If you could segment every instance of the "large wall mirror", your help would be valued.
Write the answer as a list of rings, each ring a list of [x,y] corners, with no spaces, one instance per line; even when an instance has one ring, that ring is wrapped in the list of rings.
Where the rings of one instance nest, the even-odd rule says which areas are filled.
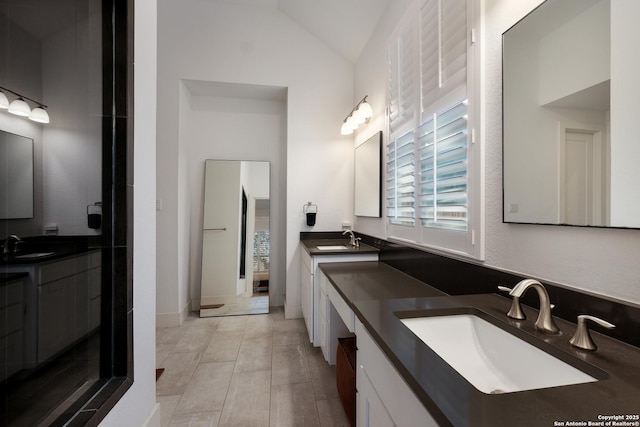
[[[2,163],[0,167],[0,219],[24,219],[33,218],[34,214],[34,162],[33,139],[0,130],[0,158]]]
[[[375,217],[381,217],[381,161],[382,139],[382,132],[379,131],[355,148],[355,159],[354,172],[355,176],[354,189],[354,212],[356,216]]]
[[[270,248],[269,228],[270,220],[270,162],[261,161],[205,160],[203,229],[202,234],[202,267],[200,316],[204,317],[269,313],[269,270]]]
[[[640,151],[634,119],[628,111],[637,111],[636,103],[637,82],[628,70],[637,70],[639,58],[633,54],[640,32],[628,16],[638,16],[636,2],[618,2],[607,0],[547,0],[503,34],[503,152],[504,222],[607,227],[640,227],[640,200],[637,196],[637,184],[640,180],[640,169],[635,166]]]

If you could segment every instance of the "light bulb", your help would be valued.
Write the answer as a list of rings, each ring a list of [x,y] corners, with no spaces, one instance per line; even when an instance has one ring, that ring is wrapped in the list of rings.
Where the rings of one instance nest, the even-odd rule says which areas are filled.
[[[370,118],[374,115],[373,114],[372,108],[368,102],[364,101],[360,105],[357,110],[358,115],[362,117],[364,121],[365,120]]]
[[[5,109],[7,109],[9,106],[9,102],[7,97],[4,93],[0,91],[0,108]]]
[[[341,134],[344,135],[348,135],[353,134],[353,127],[349,125],[348,121],[344,121],[342,126],[341,129]]]
[[[39,107],[32,109],[29,119],[36,122],[41,123],[49,123],[50,119],[48,114],[46,110],[40,107]]]
[[[31,111],[30,107],[28,105],[24,100],[19,98],[11,102],[8,109],[9,112],[16,115],[26,117],[30,115]]]

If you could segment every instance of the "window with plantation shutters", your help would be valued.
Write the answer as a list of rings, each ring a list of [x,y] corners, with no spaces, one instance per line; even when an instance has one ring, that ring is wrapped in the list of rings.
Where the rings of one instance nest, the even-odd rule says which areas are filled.
[[[419,141],[420,177],[419,188],[420,202],[419,217],[423,227],[434,227],[462,231],[467,230],[467,109],[466,100],[439,114],[434,114],[419,127]]]
[[[410,131],[392,140],[387,148],[387,203],[389,220],[392,224],[413,226],[415,223],[415,165],[414,132]]]
[[[417,0],[402,21],[388,43],[388,96],[389,130],[386,177],[388,229],[389,237],[469,254],[479,258],[483,258],[483,244],[478,245],[473,224],[481,224],[480,204],[471,205],[480,198],[469,191],[473,188],[472,173],[478,173],[481,156],[473,146],[474,120],[476,114],[473,65],[476,55],[473,38],[474,4],[477,0]],[[477,192],[481,193],[479,185],[475,184]]]
[[[406,23],[391,40],[388,47],[388,57],[389,71],[388,88],[389,100],[388,104],[389,118],[389,126],[392,132],[396,133],[408,125],[412,125],[416,116],[416,103],[419,97],[415,90],[415,81],[417,77],[419,66],[418,58],[416,54],[418,43],[417,23],[414,17],[409,17]]]

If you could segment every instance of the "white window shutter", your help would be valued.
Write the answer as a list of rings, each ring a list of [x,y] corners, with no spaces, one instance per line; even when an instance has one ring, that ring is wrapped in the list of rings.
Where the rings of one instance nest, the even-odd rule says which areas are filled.
[[[390,41],[388,49],[389,81],[388,93],[389,101],[389,125],[391,133],[396,133],[403,127],[414,122],[416,115],[416,104],[418,99],[417,76],[419,67],[418,58],[418,41],[417,22],[414,15],[408,15]]]

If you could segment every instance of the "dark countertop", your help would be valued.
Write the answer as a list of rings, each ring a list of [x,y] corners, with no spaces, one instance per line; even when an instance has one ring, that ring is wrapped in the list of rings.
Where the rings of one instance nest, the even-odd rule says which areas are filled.
[[[592,336],[599,348],[595,353],[574,349],[568,342],[575,329],[575,324],[555,318],[563,334],[552,336],[535,331],[533,325],[538,311],[523,306],[528,319],[524,321],[515,321],[505,316],[511,304],[510,299],[493,294],[450,296],[383,263],[377,262],[320,264],[321,268],[417,396],[441,425],[466,426],[472,427],[531,426],[541,427],[559,425],[554,422],[600,422],[600,416],[613,415],[636,417],[640,412],[640,349],[592,331]],[[416,311],[413,315],[474,313],[597,378],[597,382],[501,394],[486,394],[479,391],[460,375],[401,323],[394,313]],[[626,419],[632,425],[640,419]],[[521,369],[532,369],[524,364]]]
[[[357,248],[350,246],[348,237],[341,239],[315,239],[301,240],[301,242],[306,251],[312,256],[325,255],[349,255],[379,253],[378,249],[363,243]],[[343,245],[347,247],[347,249],[323,250],[318,249],[317,246],[333,246],[335,245]]]
[[[0,267],[7,266],[33,264],[55,260],[70,256],[89,252],[91,249],[83,249],[69,250],[69,249],[61,251],[51,251],[47,250],[37,251],[37,253],[46,253],[53,252],[49,255],[32,258],[16,258],[16,256],[12,255],[8,257],[4,255],[0,260]],[[30,253],[19,253],[18,256],[23,255],[27,255]]]

